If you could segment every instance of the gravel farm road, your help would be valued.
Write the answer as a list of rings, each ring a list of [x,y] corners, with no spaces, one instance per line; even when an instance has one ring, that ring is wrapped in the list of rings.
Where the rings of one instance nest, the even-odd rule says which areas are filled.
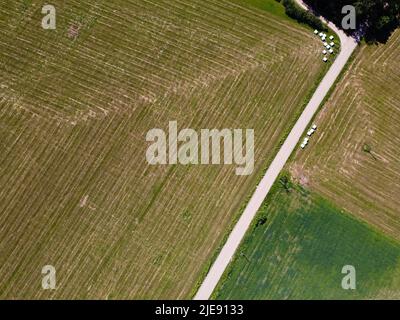
[[[323,79],[306,107],[299,118],[279,151],[260,182],[242,214],[204,280],[194,298],[196,300],[205,300],[209,299],[240,244],[253,220],[275,181],[304,133],[321,104],[343,69],[357,46],[357,42],[353,38],[348,36],[333,24],[322,19],[340,37],[341,43],[341,49],[340,53]],[[299,5],[309,11],[307,6],[300,0],[295,0]]]

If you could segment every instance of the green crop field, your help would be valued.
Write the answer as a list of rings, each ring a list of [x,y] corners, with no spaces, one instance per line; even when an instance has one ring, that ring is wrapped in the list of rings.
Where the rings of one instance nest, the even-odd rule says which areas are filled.
[[[400,138],[399,134],[400,122],[400,65],[398,57],[400,56],[400,30],[397,30],[386,44],[368,46],[363,44],[356,54],[352,65],[343,77],[315,120],[320,127],[310,141],[310,146],[304,151],[298,151],[290,165],[290,172],[297,181],[324,196],[331,201],[360,218],[376,226],[392,237],[400,241]]]
[[[288,194],[278,182],[273,193],[257,215],[258,219],[242,244],[215,295],[218,299],[349,299],[400,298],[400,245],[385,236],[340,210],[321,197],[294,184]],[[346,274],[342,274],[342,268],[346,265],[354,266],[356,273],[356,290],[343,290],[341,283]]]
[[[41,29],[41,0],[2,1],[0,6],[0,298],[189,298],[200,277],[247,198],[255,187],[261,174],[328,66],[321,62],[321,44],[308,28],[283,17],[283,8],[273,0],[266,0],[270,5],[252,6],[251,1],[203,0],[126,0],[51,1],[57,10],[57,30]],[[167,129],[169,121],[178,121],[179,128],[255,129],[255,170],[251,176],[235,176],[235,166],[149,166],[146,161],[146,133],[153,128]],[[41,290],[42,270],[43,265],[53,265],[57,271],[57,290]]]

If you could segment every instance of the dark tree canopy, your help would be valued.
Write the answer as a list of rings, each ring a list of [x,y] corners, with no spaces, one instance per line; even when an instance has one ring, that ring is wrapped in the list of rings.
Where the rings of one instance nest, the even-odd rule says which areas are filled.
[[[400,0],[318,0],[303,0],[308,4],[318,13],[326,17],[340,27],[344,16],[342,13],[342,8],[347,5],[352,5],[356,8],[357,22],[357,28],[364,26],[365,37],[368,42],[386,42],[390,35],[400,24]]]
[[[310,25],[310,26],[319,30],[327,30],[325,26],[321,21],[319,18],[318,18],[313,14],[307,11],[302,9],[301,7],[296,4],[294,0],[283,0],[282,3],[284,5],[286,14],[290,17],[302,23],[304,23]],[[282,1],[278,0],[276,1],[280,2]]]

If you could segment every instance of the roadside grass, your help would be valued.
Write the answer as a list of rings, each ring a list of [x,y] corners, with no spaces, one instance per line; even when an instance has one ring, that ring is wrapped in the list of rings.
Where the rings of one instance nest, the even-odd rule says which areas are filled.
[[[289,194],[277,183],[274,187],[273,192],[263,206],[234,259],[213,296],[217,299],[355,299],[398,298],[400,294],[400,245],[379,232],[348,214],[320,196],[292,183]],[[344,276],[341,272],[344,265],[353,265],[356,270],[356,290],[344,290],[341,285]]]

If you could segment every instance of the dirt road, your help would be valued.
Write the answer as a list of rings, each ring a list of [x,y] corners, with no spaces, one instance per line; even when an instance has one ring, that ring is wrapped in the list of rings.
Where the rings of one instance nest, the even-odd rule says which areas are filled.
[[[268,169],[253,195],[239,220],[235,226],[229,237],[212,266],[194,298],[196,300],[204,300],[209,299],[211,295],[245,235],[252,221],[282,169],[299,142],[323,100],[333,85],[357,46],[357,42],[353,38],[349,37],[332,23],[328,23],[329,27],[337,33],[341,41],[341,51],[333,64],[321,82],[310,101],[306,107]],[[307,9],[307,6],[300,0],[295,0],[298,4]]]

